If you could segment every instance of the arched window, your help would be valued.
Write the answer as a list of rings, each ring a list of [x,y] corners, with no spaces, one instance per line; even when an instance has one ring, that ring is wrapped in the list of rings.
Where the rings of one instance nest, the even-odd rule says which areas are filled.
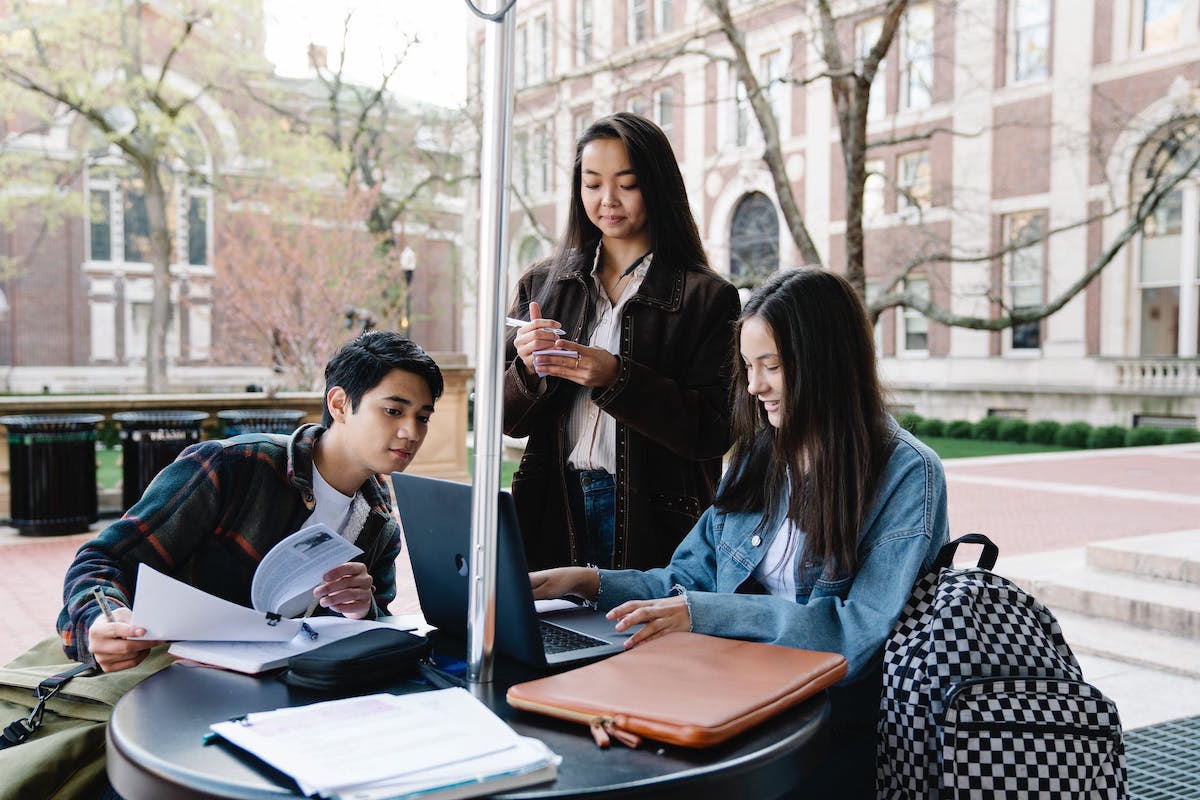
[[[774,204],[768,196],[760,192],[753,192],[743,197],[735,208],[731,229],[730,254],[730,274],[734,283],[740,286],[756,285],[768,275],[779,268],[779,224]]]
[[[1193,172],[1164,197],[1142,227],[1138,276],[1140,307],[1139,351],[1141,355],[1154,356],[1172,355],[1195,357],[1200,350],[1200,252],[1196,245],[1200,228],[1200,173]],[[1200,121],[1195,118],[1176,122],[1151,136],[1135,163],[1132,185],[1134,198],[1145,195],[1197,161]]]

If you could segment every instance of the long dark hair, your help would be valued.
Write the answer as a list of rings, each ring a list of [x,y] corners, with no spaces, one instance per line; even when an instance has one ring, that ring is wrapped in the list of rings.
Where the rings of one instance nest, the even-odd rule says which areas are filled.
[[[617,139],[623,143],[635,173],[643,199],[655,262],[691,269],[708,269],[709,265],[689,202],[681,173],[669,141],[661,129],[649,119],[629,112],[620,112],[594,121],[577,140],[572,176],[570,204],[567,224],[559,245],[559,257],[593,248],[602,233],[588,218],[581,196],[582,153],[587,144],[598,139]]]
[[[760,528],[783,521],[769,517],[787,495],[787,517],[806,533],[802,559],[823,564],[828,579],[850,576],[857,569],[857,538],[888,455],[890,437],[883,397],[877,376],[872,330],[860,299],[845,278],[822,269],[798,269],[776,273],[751,295],[737,323],[737,341],[745,320],[758,317],[770,328],[784,373],[781,426],[771,427],[761,403],[749,394],[745,368],[735,370],[733,417],[735,443],[728,477],[715,502],[721,510],[763,512]]]

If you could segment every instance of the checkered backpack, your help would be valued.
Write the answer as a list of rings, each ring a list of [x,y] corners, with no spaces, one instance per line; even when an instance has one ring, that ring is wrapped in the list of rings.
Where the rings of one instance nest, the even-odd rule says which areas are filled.
[[[1116,705],[1086,681],[1053,616],[1046,607],[1009,581],[991,572],[999,550],[985,535],[970,533],[944,546],[932,571],[917,583],[884,650],[877,786],[879,798],[1125,798],[1126,778],[1121,728]],[[984,545],[977,567],[953,569],[954,551],[961,542]]]

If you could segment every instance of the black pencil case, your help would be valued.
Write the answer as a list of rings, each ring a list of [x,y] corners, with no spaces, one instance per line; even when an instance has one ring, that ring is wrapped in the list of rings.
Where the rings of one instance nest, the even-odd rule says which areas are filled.
[[[291,657],[280,679],[294,687],[317,690],[357,689],[385,683],[406,677],[416,672],[418,665],[428,654],[430,645],[427,638],[397,629],[379,628],[363,632],[316,648],[306,653]]]

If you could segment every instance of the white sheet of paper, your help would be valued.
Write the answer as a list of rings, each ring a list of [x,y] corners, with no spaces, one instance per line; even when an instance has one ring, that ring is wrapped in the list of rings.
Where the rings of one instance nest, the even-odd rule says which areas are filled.
[[[277,613],[285,617],[299,616],[305,612],[313,599],[312,590],[322,583],[322,576],[330,570],[348,562],[363,551],[326,525],[318,524],[303,528],[279,542],[268,551],[256,569],[251,586],[251,601],[254,608]]]
[[[535,610],[538,615],[557,611],[570,610],[580,610],[581,606],[577,603],[570,600],[562,599],[545,599],[534,601]]]
[[[377,694],[251,714],[243,721],[214,723],[210,729],[295,779],[305,794],[333,794],[344,790],[463,762],[466,774],[472,772],[469,761],[515,747],[521,737],[465,689],[453,688],[402,695]]]
[[[139,567],[131,622],[146,629],[145,640],[288,641],[300,630],[301,620],[282,619],[271,625],[264,613],[219,598],[165,575],[142,563]]]

